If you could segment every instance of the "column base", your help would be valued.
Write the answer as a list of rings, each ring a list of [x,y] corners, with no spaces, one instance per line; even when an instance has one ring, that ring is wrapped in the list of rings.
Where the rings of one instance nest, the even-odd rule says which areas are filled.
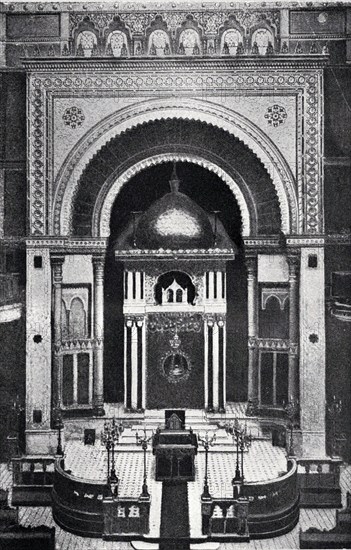
[[[99,405],[94,405],[93,412],[94,415],[100,417],[105,416],[106,413],[105,412],[103,405]]]
[[[42,430],[38,429],[29,429],[25,431],[26,443],[26,455],[56,455],[57,448],[58,442],[58,435],[57,430],[45,429]]]
[[[304,458],[323,459],[327,458],[326,451],[325,431],[309,431],[305,430],[297,431],[294,430],[294,453],[297,458]]]

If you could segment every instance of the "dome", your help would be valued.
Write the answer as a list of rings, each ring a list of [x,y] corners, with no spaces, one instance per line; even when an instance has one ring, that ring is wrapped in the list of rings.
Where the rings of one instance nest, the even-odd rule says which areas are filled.
[[[152,250],[161,249],[207,249],[212,247],[214,243],[214,236],[211,223],[208,216],[204,210],[186,195],[179,191],[179,182],[174,168],[170,183],[171,187],[171,192],[167,194],[152,204],[149,208],[140,218],[136,232],[136,247]]]

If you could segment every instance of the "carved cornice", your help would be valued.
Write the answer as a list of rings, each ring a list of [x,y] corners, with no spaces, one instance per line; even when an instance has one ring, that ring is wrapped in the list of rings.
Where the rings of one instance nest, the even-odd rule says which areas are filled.
[[[263,338],[249,337],[248,341],[248,345],[249,349],[256,349],[267,351],[284,351],[290,354],[294,355],[298,355],[298,344],[290,342],[290,340],[282,339],[267,338]]]
[[[267,70],[286,70],[295,69],[299,70],[322,69],[327,65],[328,61],[325,56],[318,55],[299,58],[294,55],[279,55],[266,57],[254,57],[248,56],[232,58],[192,58],[191,61],[183,58],[141,59],[120,59],[100,58],[78,59],[57,58],[54,60],[45,58],[23,59],[23,66],[32,72],[36,71],[41,73],[70,72],[92,72],[121,70],[131,73],[137,71],[156,71],[162,69],[168,71],[191,70],[196,69],[201,71],[211,69],[230,71],[249,69],[258,71]]]
[[[217,2],[214,6],[213,2],[207,1],[202,3],[197,0],[186,1],[180,0],[172,3],[167,0],[161,1],[151,0],[147,2],[138,1],[132,2],[129,0],[121,0],[117,2],[111,1],[102,3],[70,2],[50,2],[43,4],[39,4],[28,2],[3,3],[0,7],[0,12],[17,13],[35,13],[39,14],[45,11],[45,13],[57,13],[62,12],[80,15],[87,15],[95,12],[99,14],[108,12],[125,14],[123,13],[131,14],[138,12],[151,13],[155,18],[155,14],[165,12],[171,14],[176,14],[180,11],[184,11],[188,13],[210,14],[214,12],[222,12],[227,10],[229,15],[236,10],[240,10],[243,17],[251,11],[258,13],[266,13],[267,10],[279,13],[276,1],[268,1],[262,7],[258,4],[253,6],[254,9],[248,9],[248,3],[237,1],[224,0]],[[282,3],[283,9],[292,9],[296,10],[297,6],[296,2],[292,0]],[[326,8],[325,2],[318,1],[314,1],[313,5],[314,9],[322,8]],[[312,7],[308,0],[298,3],[298,9]]]
[[[325,239],[323,235],[319,235],[315,237],[309,236],[291,236],[287,237],[286,242],[288,247],[323,247],[325,243]]]
[[[59,347],[59,351],[62,353],[63,352],[70,352],[86,350],[88,351],[93,349],[94,345],[94,340],[90,339],[78,339],[76,340],[72,340],[62,341],[62,342]]]
[[[41,238],[28,238],[24,241],[28,249],[38,249],[46,248],[51,250],[54,254],[57,253],[64,255],[75,254],[92,254],[105,252],[107,245],[107,239],[100,238],[94,239],[79,239],[79,240],[67,238],[56,238],[45,237]]]

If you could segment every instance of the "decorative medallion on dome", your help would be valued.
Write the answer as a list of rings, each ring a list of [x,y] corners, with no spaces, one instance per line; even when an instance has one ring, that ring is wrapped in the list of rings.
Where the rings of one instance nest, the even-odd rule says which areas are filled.
[[[179,191],[179,180],[174,167],[170,183],[171,191],[151,205],[149,209],[141,216],[136,233],[136,246],[141,249],[145,248],[150,250],[163,249],[179,250],[180,249],[207,249],[212,247],[214,243],[214,237],[212,227],[209,219],[204,210],[186,195]]]

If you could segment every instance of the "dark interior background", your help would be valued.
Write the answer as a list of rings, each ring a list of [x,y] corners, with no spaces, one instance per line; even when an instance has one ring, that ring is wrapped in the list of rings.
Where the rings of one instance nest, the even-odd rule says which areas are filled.
[[[229,187],[213,173],[199,166],[188,163],[177,163],[177,175],[181,181],[180,190],[185,193],[206,211],[220,210],[219,217],[230,237],[239,249],[237,259],[227,263],[227,285],[228,307],[227,336],[227,399],[232,400],[241,400],[246,398],[247,386],[246,366],[247,362],[247,312],[246,289],[246,273],[243,261],[241,230],[241,219],[239,207]],[[112,253],[113,243],[117,236],[131,220],[131,211],[144,211],[155,201],[170,191],[169,182],[173,167],[172,163],[165,163],[147,169],[141,172],[124,185],[116,199],[111,216],[111,232],[109,249],[105,269],[105,329],[104,352],[105,397],[107,401],[123,401],[123,350],[124,346],[123,329],[123,298],[122,286],[123,264],[115,261]]]

